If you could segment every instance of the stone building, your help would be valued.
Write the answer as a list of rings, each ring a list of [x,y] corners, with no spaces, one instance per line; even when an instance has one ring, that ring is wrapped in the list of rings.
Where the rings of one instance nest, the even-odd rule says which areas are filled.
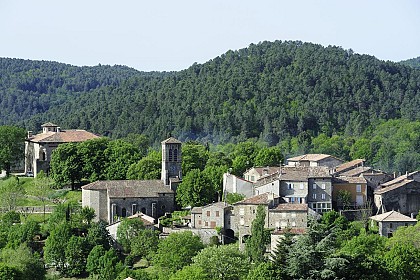
[[[309,166],[284,166],[279,170],[281,171],[262,178],[255,184],[255,191],[256,195],[267,192],[271,192],[278,196],[282,197],[287,203],[297,203],[308,204],[309,207],[320,213],[328,211],[332,209],[332,187],[330,170],[328,167],[318,166],[311,167]]]
[[[46,123],[42,125],[42,133],[34,135],[29,130],[27,139],[25,141],[25,174],[32,172],[34,176],[42,170],[47,174],[49,170],[52,152],[61,144],[66,143],[76,143],[100,137],[84,130],[72,129],[74,130],[63,130],[58,126],[52,123]]]
[[[272,167],[268,166],[266,167],[253,167],[249,169],[243,174],[243,178],[254,183],[258,181],[261,178],[266,176],[271,175],[279,171],[280,167],[281,166],[276,166]]]
[[[89,184],[82,187],[82,207],[89,206],[95,210],[96,220],[101,220],[110,223],[116,222],[121,218],[131,216],[139,212],[143,213],[156,219],[168,212],[174,211],[174,192],[160,180],[111,180],[107,181],[97,181]]]
[[[223,176],[223,191],[225,195],[228,193],[235,193],[244,195],[246,197],[250,197],[254,196],[254,184],[251,182],[247,180],[238,177],[232,174],[228,173],[224,173]]]
[[[332,197],[334,208],[343,209],[343,206],[352,207],[352,208],[359,207],[365,205],[368,199],[368,191],[367,182],[364,177],[354,177],[340,176],[333,178],[333,192]],[[348,201],[349,205],[343,205],[343,202],[340,197],[342,191],[349,192],[351,201]]]
[[[217,227],[224,228],[230,228],[230,218],[231,214],[232,206],[224,202],[219,202],[215,203],[209,204],[202,207],[194,207],[191,211],[191,228],[211,228],[213,229]]]
[[[140,212],[152,217],[156,219],[164,214],[175,210],[175,191],[182,178],[181,169],[182,160],[181,149],[181,142],[172,137],[162,141],[162,167],[161,180],[121,180],[97,181],[82,187],[82,206],[88,206],[94,209],[96,214],[96,220],[101,220],[110,223],[117,222],[119,218],[133,215]]]
[[[393,232],[399,228],[399,227],[404,226],[415,225],[417,222],[417,220],[404,215],[398,212],[394,211],[390,211],[385,213],[378,215],[370,217],[373,223],[377,225],[379,230],[379,235],[387,237],[392,237]]]
[[[398,177],[388,182],[381,184],[374,192],[374,203],[379,212],[385,212],[393,210],[398,211],[403,214],[410,215],[418,215],[420,208],[420,171],[415,171]]]
[[[306,155],[302,155],[290,158],[287,159],[287,165],[290,166],[309,166],[313,167],[318,166],[324,166],[333,169],[339,165],[343,164],[345,162],[344,161],[333,156],[325,154],[304,154]]]

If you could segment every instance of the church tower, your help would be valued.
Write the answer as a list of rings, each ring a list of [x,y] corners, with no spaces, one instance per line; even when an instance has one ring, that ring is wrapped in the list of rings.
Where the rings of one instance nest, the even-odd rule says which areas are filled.
[[[181,164],[182,160],[181,147],[182,142],[172,137],[171,137],[161,142],[162,146],[162,164],[161,179],[165,185],[170,186],[175,185],[182,180],[182,175]]]

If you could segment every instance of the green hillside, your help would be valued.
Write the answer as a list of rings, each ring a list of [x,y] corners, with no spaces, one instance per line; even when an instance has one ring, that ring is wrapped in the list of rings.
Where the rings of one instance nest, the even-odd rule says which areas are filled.
[[[418,58],[414,58],[402,61],[400,63],[404,65],[412,67],[418,69],[420,69],[420,57],[416,57]]]
[[[115,138],[122,137],[132,132],[147,134],[152,141],[157,141],[171,133],[183,140],[194,139],[210,141],[214,143],[243,140],[256,137],[273,145],[290,136],[298,136],[303,133],[312,135],[342,133],[349,135],[359,135],[368,126],[378,120],[399,119],[420,120],[420,71],[397,63],[381,61],[372,56],[356,54],[349,50],[331,46],[327,47],[310,43],[277,41],[259,43],[237,51],[230,51],[203,64],[195,64],[186,70],[170,73],[140,73],[125,67],[71,68],[75,71],[101,73],[100,86],[89,86],[93,78],[87,74],[80,77],[80,88],[74,90],[70,87],[57,86],[57,91],[46,96],[51,99],[50,106],[41,110],[30,107],[29,96],[36,96],[38,106],[44,95],[42,89],[31,91],[20,88],[20,94],[12,94],[12,86],[2,85],[12,103],[2,99],[1,110],[16,112],[17,117],[1,116],[2,123],[19,123],[32,130],[37,130],[44,121],[52,121],[64,128],[82,128]],[[45,73],[46,80],[62,79],[64,84],[69,83],[70,77],[57,70]],[[14,71],[12,67],[8,73],[12,76]],[[50,83],[52,93],[54,84]]]

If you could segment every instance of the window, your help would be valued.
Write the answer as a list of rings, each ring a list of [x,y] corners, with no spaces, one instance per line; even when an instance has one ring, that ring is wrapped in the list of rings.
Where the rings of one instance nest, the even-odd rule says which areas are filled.
[[[206,216],[210,217],[208,216],[210,216],[210,211],[206,211]]]
[[[255,178],[252,174],[251,179],[252,182],[253,180],[254,182]]]
[[[321,186],[322,189],[326,189],[326,184],[324,182]]]
[[[171,149],[169,149],[169,161],[173,161],[173,150]]]
[[[288,186],[288,188],[289,190],[294,188],[293,183],[289,183]]]
[[[219,211],[216,211],[216,217],[219,217]]]
[[[208,222],[206,220],[205,225],[206,226],[208,226]]]
[[[289,202],[294,203],[295,201],[295,197],[290,197],[289,200]]]
[[[240,208],[239,211],[239,215],[242,215],[243,217],[244,213],[244,208]]]
[[[316,199],[317,197],[315,192],[312,196],[313,199]]]
[[[126,208],[122,208],[121,215],[122,217],[126,217],[127,213],[126,215]]]
[[[138,210],[137,209],[137,204],[132,204],[132,214],[136,214]]]
[[[198,224],[201,225],[202,223],[202,221],[200,220],[198,220]]]
[[[326,199],[326,195],[324,194],[325,193],[321,194],[321,199],[324,200]]]
[[[177,162],[178,160],[178,150],[176,149],[174,149],[173,154],[174,161]]]
[[[316,190],[317,186],[314,182],[313,186],[313,190]]]
[[[304,188],[304,184],[302,183],[300,183],[300,189],[303,190]]]
[[[357,193],[361,193],[361,185],[356,185],[356,191]]]
[[[393,224],[391,222],[389,225],[389,228],[393,228]]]

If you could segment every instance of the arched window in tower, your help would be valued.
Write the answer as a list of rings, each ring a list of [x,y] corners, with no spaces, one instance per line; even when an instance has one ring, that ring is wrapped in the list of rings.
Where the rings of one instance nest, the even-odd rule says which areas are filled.
[[[178,160],[178,150],[176,149],[175,148],[173,153],[174,159],[174,161],[177,162]]]
[[[173,151],[170,147],[169,152],[169,161],[173,161]]]
[[[42,160],[45,161],[46,159],[46,153],[44,150],[42,153]]]
[[[127,213],[126,208],[122,208],[122,212],[121,215],[122,217],[126,217],[127,215]]]

